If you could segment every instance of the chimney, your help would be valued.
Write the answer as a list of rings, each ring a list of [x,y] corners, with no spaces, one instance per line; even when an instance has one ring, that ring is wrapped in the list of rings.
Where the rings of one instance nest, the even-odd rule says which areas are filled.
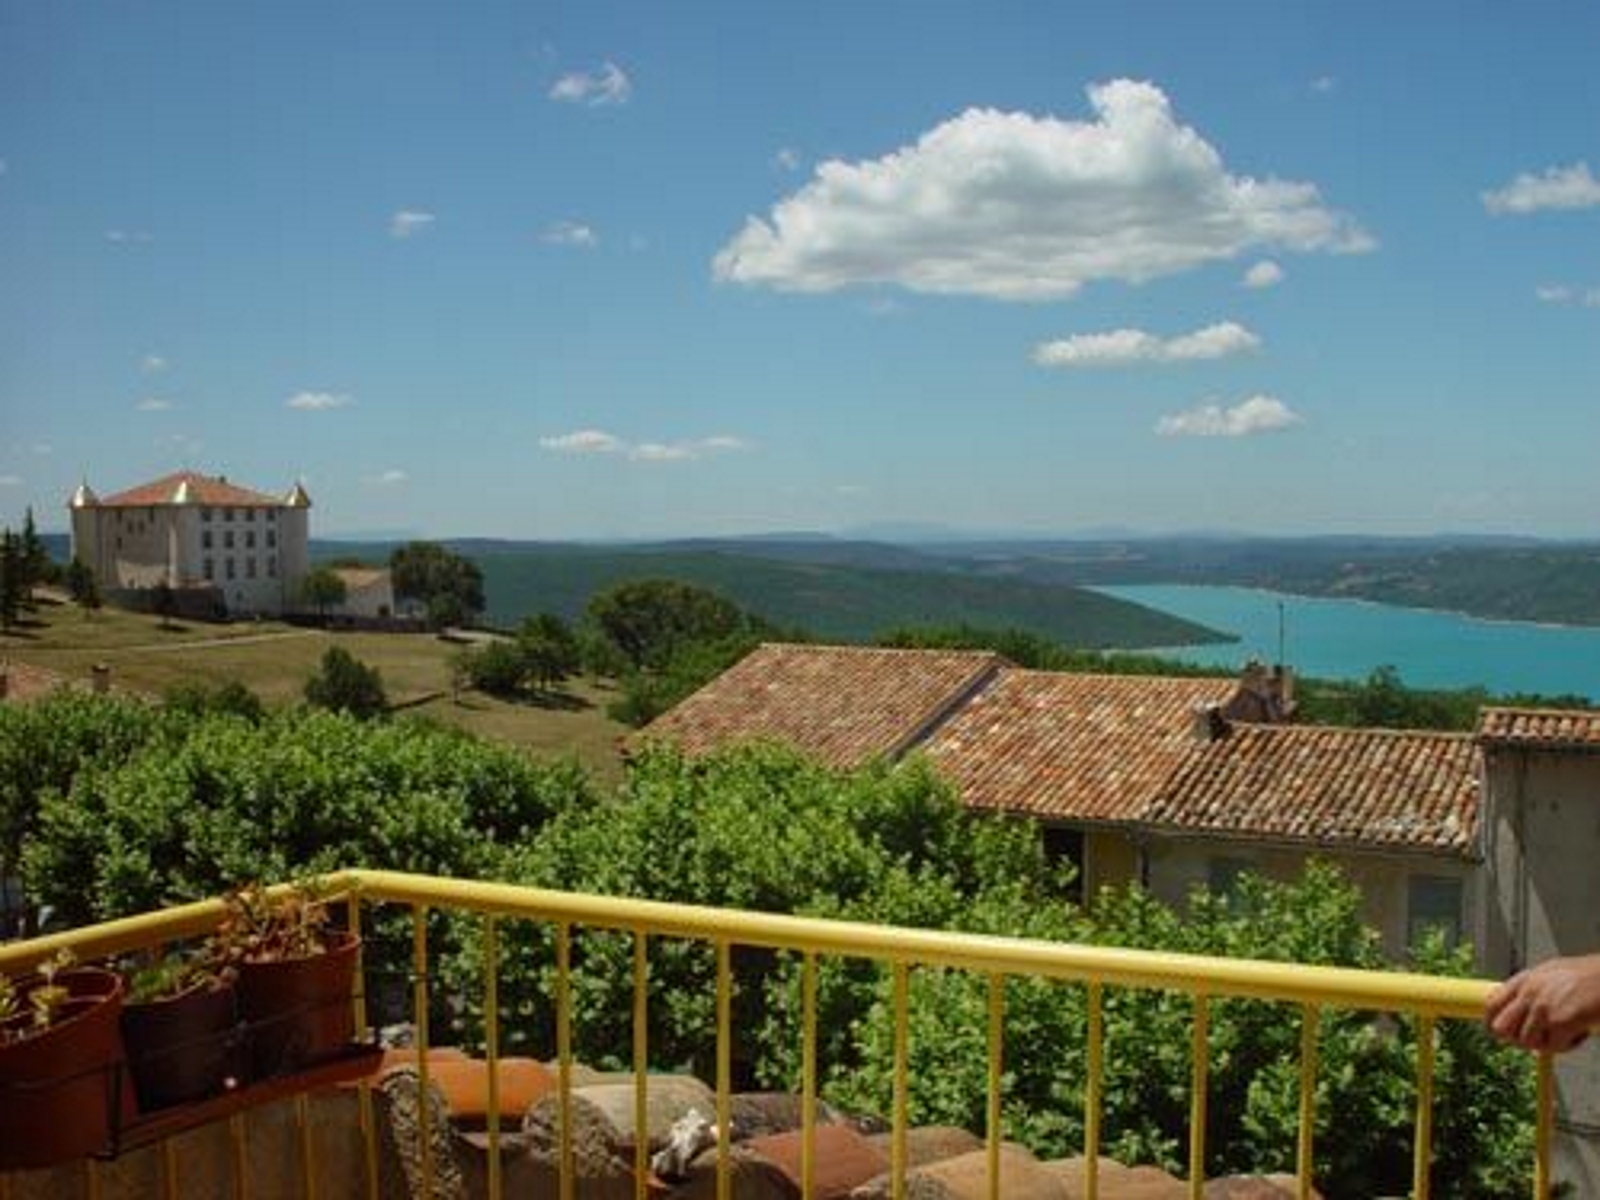
[[[109,693],[110,687],[111,669],[109,664],[102,662],[94,665],[91,671],[91,687],[94,694],[104,695]]]
[[[1195,740],[1201,742],[1211,742],[1220,740],[1226,737],[1230,727],[1227,719],[1223,714],[1221,707],[1215,704],[1198,705],[1191,710],[1191,731]]]

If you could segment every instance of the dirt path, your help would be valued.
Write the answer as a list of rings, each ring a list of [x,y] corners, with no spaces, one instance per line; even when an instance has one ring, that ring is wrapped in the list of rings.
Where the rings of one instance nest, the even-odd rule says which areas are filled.
[[[327,637],[326,631],[317,629],[305,629],[273,632],[235,637],[225,637],[179,642],[160,642],[105,648],[103,652],[108,656],[131,652],[173,652],[220,647],[241,646],[275,641],[313,637]]]

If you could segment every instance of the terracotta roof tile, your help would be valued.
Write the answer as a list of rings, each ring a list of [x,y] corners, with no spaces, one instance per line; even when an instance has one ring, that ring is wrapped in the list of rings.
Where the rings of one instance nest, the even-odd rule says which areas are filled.
[[[975,651],[927,651],[767,643],[636,734],[634,740],[672,740],[693,756],[739,742],[765,740],[786,742],[830,766],[848,767],[901,753],[1002,666],[1004,660],[994,653]]]
[[[261,507],[283,505],[282,498],[240,487],[220,477],[210,477],[191,471],[181,471],[107,497],[98,502],[100,507],[143,507],[176,503],[175,497],[186,484],[186,502],[217,506]]]
[[[1487,745],[1516,745],[1555,749],[1580,749],[1600,752],[1600,711],[1495,707],[1482,710],[1478,733],[1479,740]]]
[[[1304,726],[1235,726],[1227,735],[1209,743],[1198,743],[1173,778],[1139,817],[1143,822],[1187,832],[1471,854],[1475,846],[1479,790],[1476,747],[1470,735]]]
[[[1009,669],[934,733],[925,747],[930,757],[955,783],[968,806],[1056,819],[1091,821],[1131,820],[1157,793],[1196,744],[1192,730],[1196,708],[1226,703],[1237,687],[1231,679],[1195,679],[1067,673]]]

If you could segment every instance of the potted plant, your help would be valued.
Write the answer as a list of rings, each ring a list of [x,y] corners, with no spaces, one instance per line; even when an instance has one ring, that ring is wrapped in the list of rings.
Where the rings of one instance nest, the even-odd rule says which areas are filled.
[[[300,886],[273,891],[254,885],[229,894],[226,914],[207,945],[212,962],[235,968],[239,1014],[248,1029],[253,1077],[260,1078],[292,1072],[336,1056],[348,1047],[354,1035],[352,997],[361,939],[333,925],[325,902],[310,887]]]
[[[120,1078],[124,1060],[119,1021],[123,998],[123,981],[117,973],[102,968],[75,965],[65,952],[41,965],[35,974],[16,980],[0,978],[0,1131],[0,1171],[41,1167],[76,1159],[105,1149],[112,1143],[123,1114],[119,1108]]]
[[[231,965],[214,961],[208,953],[172,950],[134,969],[129,973],[127,998],[122,1015],[122,1030],[132,1079],[140,1110],[146,1112],[200,1099],[241,1085],[247,1069],[237,1013],[234,980],[238,970]]]

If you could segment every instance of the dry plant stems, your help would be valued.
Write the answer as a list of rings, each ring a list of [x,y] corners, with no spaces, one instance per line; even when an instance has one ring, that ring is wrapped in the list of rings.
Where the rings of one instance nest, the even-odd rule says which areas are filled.
[[[207,944],[206,956],[214,969],[235,968],[245,962],[279,961],[313,956],[326,952],[332,930],[327,905],[314,888],[303,885],[273,894],[259,884],[250,884],[225,896],[226,912]]]
[[[38,973],[42,981],[26,991],[28,1018],[25,1022],[9,1020],[21,1014],[22,1008],[18,990],[9,978],[0,977],[0,1023],[0,1043],[20,1041],[43,1032],[54,1024],[63,1005],[70,997],[70,991],[65,985],[55,982],[58,973],[75,965],[77,959],[70,949],[63,949],[39,965]]]

